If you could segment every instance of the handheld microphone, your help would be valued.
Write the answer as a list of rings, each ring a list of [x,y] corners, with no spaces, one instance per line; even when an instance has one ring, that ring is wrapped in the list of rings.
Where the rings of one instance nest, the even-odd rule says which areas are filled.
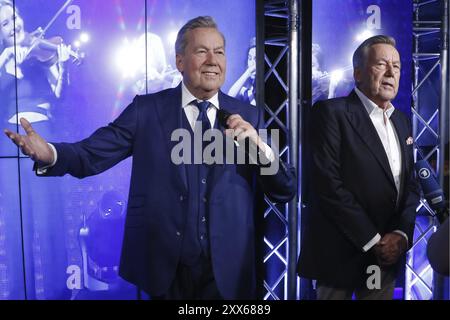
[[[222,108],[220,108],[217,113],[218,120],[219,122],[223,127],[228,128],[227,121],[231,114],[230,112]]]
[[[446,206],[444,193],[437,180],[431,168],[426,160],[420,160],[415,163],[415,168],[419,178],[420,184],[422,188],[425,198],[432,209],[434,210],[439,221],[441,224],[449,215],[449,211]]]
[[[258,146],[254,143],[252,143],[249,137],[244,138],[241,143],[237,141],[237,137],[234,137],[233,141],[234,141],[235,146],[239,149],[244,151],[249,160],[249,163],[256,164],[260,166],[270,166],[270,160],[262,156],[263,160],[259,157],[259,151]],[[228,111],[224,109],[220,108],[217,113],[217,117],[220,125],[228,129],[227,120],[232,114]]]
[[[220,108],[217,112],[217,117],[220,125],[224,127],[224,128],[228,128],[227,121],[228,119],[232,114],[228,111],[222,108]],[[240,145],[238,141],[237,142],[237,137],[234,137],[234,143],[238,148]]]

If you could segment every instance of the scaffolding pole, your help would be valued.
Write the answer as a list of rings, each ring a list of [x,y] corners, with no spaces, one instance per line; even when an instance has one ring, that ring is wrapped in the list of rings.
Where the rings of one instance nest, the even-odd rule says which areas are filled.
[[[299,75],[299,37],[298,37],[300,26],[300,10],[298,0],[290,0],[289,9],[289,59],[288,68],[289,106],[288,113],[289,117],[288,121],[289,125],[289,154],[290,164],[295,168],[299,181],[299,132],[301,132],[301,128],[299,120],[299,113],[301,110],[298,103]],[[288,209],[288,264],[287,268],[288,272],[287,279],[288,293],[287,295],[289,300],[294,300],[298,298],[297,289],[297,273],[296,269],[298,253],[298,215],[299,191],[296,195],[290,202]]]

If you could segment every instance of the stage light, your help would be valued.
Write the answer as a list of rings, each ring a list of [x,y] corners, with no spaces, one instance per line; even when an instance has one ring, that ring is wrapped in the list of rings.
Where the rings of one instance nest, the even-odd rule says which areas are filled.
[[[360,42],[362,42],[367,39],[373,36],[373,32],[369,30],[366,29],[355,37],[355,41]]]
[[[82,43],[78,40],[76,40],[73,42],[73,46],[76,48],[80,48],[81,44]]]
[[[84,43],[85,43],[89,42],[90,38],[89,34],[85,33],[82,33],[80,36],[80,41]]]
[[[176,40],[177,36],[177,32],[175,31],[173,31],[169,33],[167,38],[169,43],[169,45],[171,48],[174,47]]]
[[[123,40],[122,46],[118,49],[115,57],[116,65],[122,74],[123,78],[131,78],[135,77],[138,72],[144,68],[145,71],[145,49],[140,46],[137,40],[129,41],[127,38]]]
[[[146,51],[145,47],[146,41],[146,37],[144,33],[138,37],[131,40],[125,38],[121,47],[116,50],[116,64],[122,74],[123,78],[134,78],[138,77],[145,76],[145,72],[146,68],[145,63],[146,62],[145,55]],[[148,41],[151,42],[151,33],[149,33],[149,37]]]
[[[338,69],[333,71],[330,73],[330,81],[334,83],[337,83],[342,80],[344,75],[344,71],[342,69]]]

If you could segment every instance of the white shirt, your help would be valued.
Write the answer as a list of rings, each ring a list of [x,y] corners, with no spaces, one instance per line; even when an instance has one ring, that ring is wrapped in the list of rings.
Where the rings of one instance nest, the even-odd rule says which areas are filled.
[[[374,126],[382,143],[388,159],[396,187],[398,192],[400,189],[401,165],[401,152],[398,137],[391,121],[390,118],[395,109],[391,103],[386,110],[382,109],[364,95],[359,89],[355,88],[355,91],[365,107]]]
[[[199,114],[199,110],[197,106],[193,102],[194,100],[201,101],[194,96],[190,92],[182,81],[182,107],[184,111],[192,130],[194,130],[195,123],[197,119]],[[220,107],[219,105],[218,92],[214,96],[207,100],[210,104],[210,106],[207,110],[207,115],[211,125],[211,128],[214,128],[214,125],[217,113]]]
[[[354,88],[356,93],[363,104],[377,132],[387,156],[392,174],[394,179],[395,185],[399,195],[401,175],[401,156],[402,156],[398,137],[390,118],[395,109],[395,107],[390,103],[387,109],[383,110],[377,105],[363,94],[358,88]],[[377,232],[377,235],[363,247],[363,251],[367,251],[377,243],[382,238]],[[400,230],[395,230],[394,232],[398,233],[405,237],[408,242],[408,239],[406,234]]]

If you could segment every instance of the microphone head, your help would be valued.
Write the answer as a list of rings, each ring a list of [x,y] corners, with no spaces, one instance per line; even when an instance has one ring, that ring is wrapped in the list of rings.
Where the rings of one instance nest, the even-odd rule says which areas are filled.
[[[220,108],[217,113],[217,117],[220,125],[224,127],[224,128],[228,128],[227,121],[228,119],[231,115],[231,113],[226,110],[222,108]]]
[[[426,160],[420,160],[415,163],[415,167],[424,196],[427,201],[434,210],[439,209],[445,206],[444,195],[443,191],[437,180],[435,175],[431,168]]]

